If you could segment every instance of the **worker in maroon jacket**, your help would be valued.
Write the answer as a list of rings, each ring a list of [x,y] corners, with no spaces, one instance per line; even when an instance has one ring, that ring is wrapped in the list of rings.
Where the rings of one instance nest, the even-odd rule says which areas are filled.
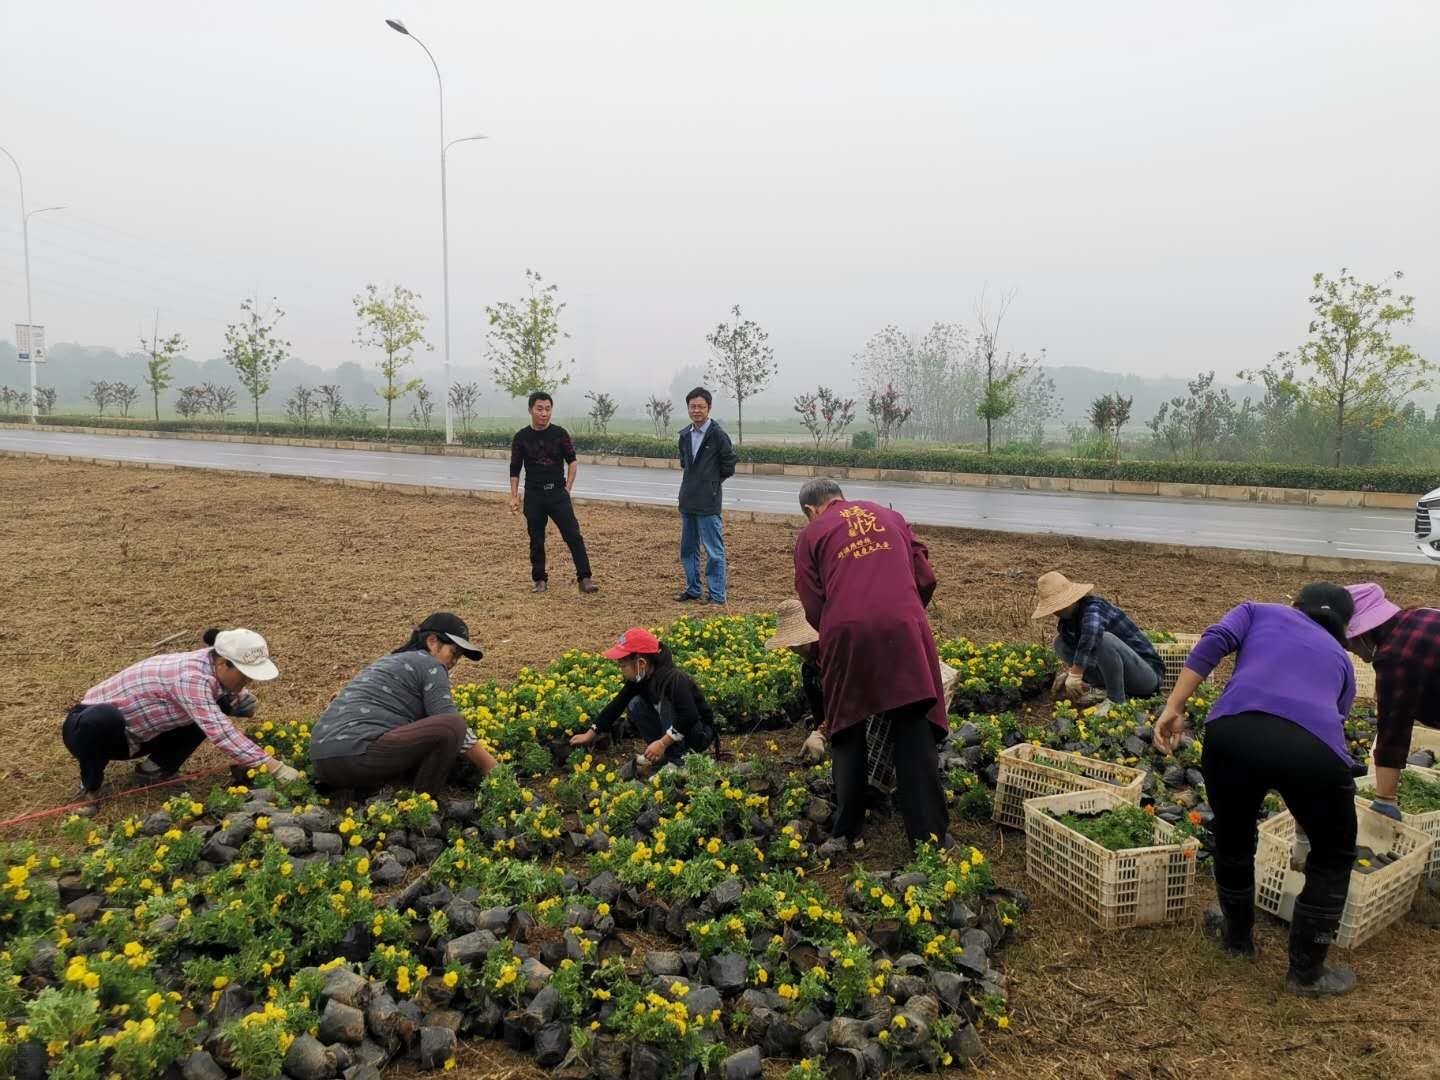
[[[803,485],[799,500],[809,523],[796,539],[795,585],[809,622],[819,630],[819,656],[837,805],[832,835],[849,843],[860,839],[868,774],[866,725],[890,732],[889,748],[877,741],[877,754],[893,754],[896,800],[911,844],[946,842],[947,808],[939,772],[937,744],[948,732],[939,657],[925,610],[937,584],[923,544],[916,540],[902,515],[872,502],[847,501],[835,480],[819,477]]]

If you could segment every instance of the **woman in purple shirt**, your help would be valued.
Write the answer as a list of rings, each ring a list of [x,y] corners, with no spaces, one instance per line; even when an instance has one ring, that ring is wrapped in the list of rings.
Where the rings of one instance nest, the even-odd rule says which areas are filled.
[[[1355,975],[1347,968],[1325,968],[1324,960],[1343,913],[1356,852],[1355,763],[1349,754],[1343,726],[1356,692],[1353,668],[1343,643],[1354,600],[1338,585],[1318,582],[1302,589],[1293,606],[1243,602],[1206,631],[1191,653],[1156,727],[1155,745],[1165,752],[1174,751],[1183,730],[1185,702],[1226,655],[1237,654],[1235,671],[1207,718],[1202,756],[1207,798],[1214,812],[1215,876],[1224,925],[1222,947],[1232,955],[1254,957],[1254,872],[1258,817],[1267,792],[1277,790],[1310,841],[1305,886],[1295,904],[1289,946],[1288,986],[1300,995],[1342,994],[1355,987]]]

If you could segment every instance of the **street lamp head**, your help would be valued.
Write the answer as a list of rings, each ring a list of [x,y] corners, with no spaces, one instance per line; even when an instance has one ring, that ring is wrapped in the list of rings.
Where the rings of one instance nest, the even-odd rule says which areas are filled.
[[[386,19],[385,21],[388,26],[399,33],[409,36],[409,32],[402,20],[396,19]]]

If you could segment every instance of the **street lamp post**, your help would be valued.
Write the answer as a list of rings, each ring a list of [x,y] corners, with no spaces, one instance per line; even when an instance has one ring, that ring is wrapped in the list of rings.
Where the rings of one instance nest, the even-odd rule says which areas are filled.
[[[453,413],[451,397],[452,385],[450,335],[450,310],[448,272],[448,214],[446,164],[448,149],[456,143],[486,139],[483,135],[469,136],[446,143],[444,132],[444,101],[443,82],[438,65],[429,49],[398,19],[386,19],[386,24],[399,33],[411,38],[424,50],[436,73],[439,95],[441,200],[442,206],[442,261],[443,295],[445,399],[445,439],[447,444],[454,443]]]
[[[19,183],[20,206],[22,221],[22,243],[23,247],[26,291],[26,327],[33,327],[33,313],[28,243],[28,222],[30,217],[43,212],[65,209],[61,206],[45,207],[29,212],[25,210],[23,179],[23,173],[17,159],[5,147],[0,147],[0,152],[9,158],[16,170]],[[37,371],[38,359],[35,355],[33,341],[29,358],[30,376],[30,417],[32,425],[38,423],[38,404],[36,395]]]

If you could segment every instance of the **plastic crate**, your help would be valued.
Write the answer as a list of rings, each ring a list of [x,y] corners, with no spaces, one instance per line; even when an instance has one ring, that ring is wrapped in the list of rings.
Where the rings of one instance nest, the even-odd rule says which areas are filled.
[[[1113,792],[1128,802],[1139,804],[1146,773],[1142,770],[1083,756],[1076,753],[1036,747],[1028,743],[1020,743],[1003,751],[999,756],[999,772],[993,801],[992,820],[1004,826],[1020,829],[1025,825],[1024,803],[1031,798],[1093,789]],[[1061,762],[1071,768],[1059,767]]]
[[[1199,634],[1185,633],[1176,633],[1174,642],[1157,643],[1155,647],[1165,666],[1165,675],[1158,693],[1167,694],[1173,689],[1191,651],[1200,638]],[[1356,700],[1375,701],[1375,674],[1371,665],[1352,656],[1357,690]],[[1207,681],[1223,687],[1233,670],[1234,656],[1224,659],[1216,668]]]
[[[1349,892],[1335,944],[1341,948],[1355,948],[1367,942],[1402,917],[1409,910],[1430,860],[1435,840],[1418,829],[1370,810],[1368,801],[1357,799],[1358,843],[1372,849],[1398,852],[1400,856],[1395,863],[1369,874],[1351,873]],[[1286,810],[1259,825],[1259,840],[1255,859],[1257,907],[1288,922],[1292,918],[1295,901],[1304,886],[1305,874],[1291,866],[1296,830],[1295,818]]]
[[[1403,813],[1404,822],[1431,837],[1435,845],[1432,849],[1425,873],[1426,878],[1440,877],[1440,810],[1417,814]],[[1440,770],[1430,769],[1414,766],[1406,766],[1406,770],[1414,773],[1424,780],[1440,783]],[[1357,788],[1363,791],[1367,789],[1373,790],[1375,782],[1375,770],[1373,762],[1365,777],[1357,781]],[[1362,797],[1362,801],[1368,805],[1369,800]]]
[[[1050,814],[1093,814],[1123,806],[1127,801],[1112,792],[1092,790],[1030,799],[1025,804],[1027,875],[1047,890],[1070,902],[1102,931],[1172,923],[1190,916],[1196,903],[1196,858],[1200,845],[1192,836],[1175,842],[1175,828],[1159,818],[1154,819],[1154,846],[1113,852],[1063,825]]]

